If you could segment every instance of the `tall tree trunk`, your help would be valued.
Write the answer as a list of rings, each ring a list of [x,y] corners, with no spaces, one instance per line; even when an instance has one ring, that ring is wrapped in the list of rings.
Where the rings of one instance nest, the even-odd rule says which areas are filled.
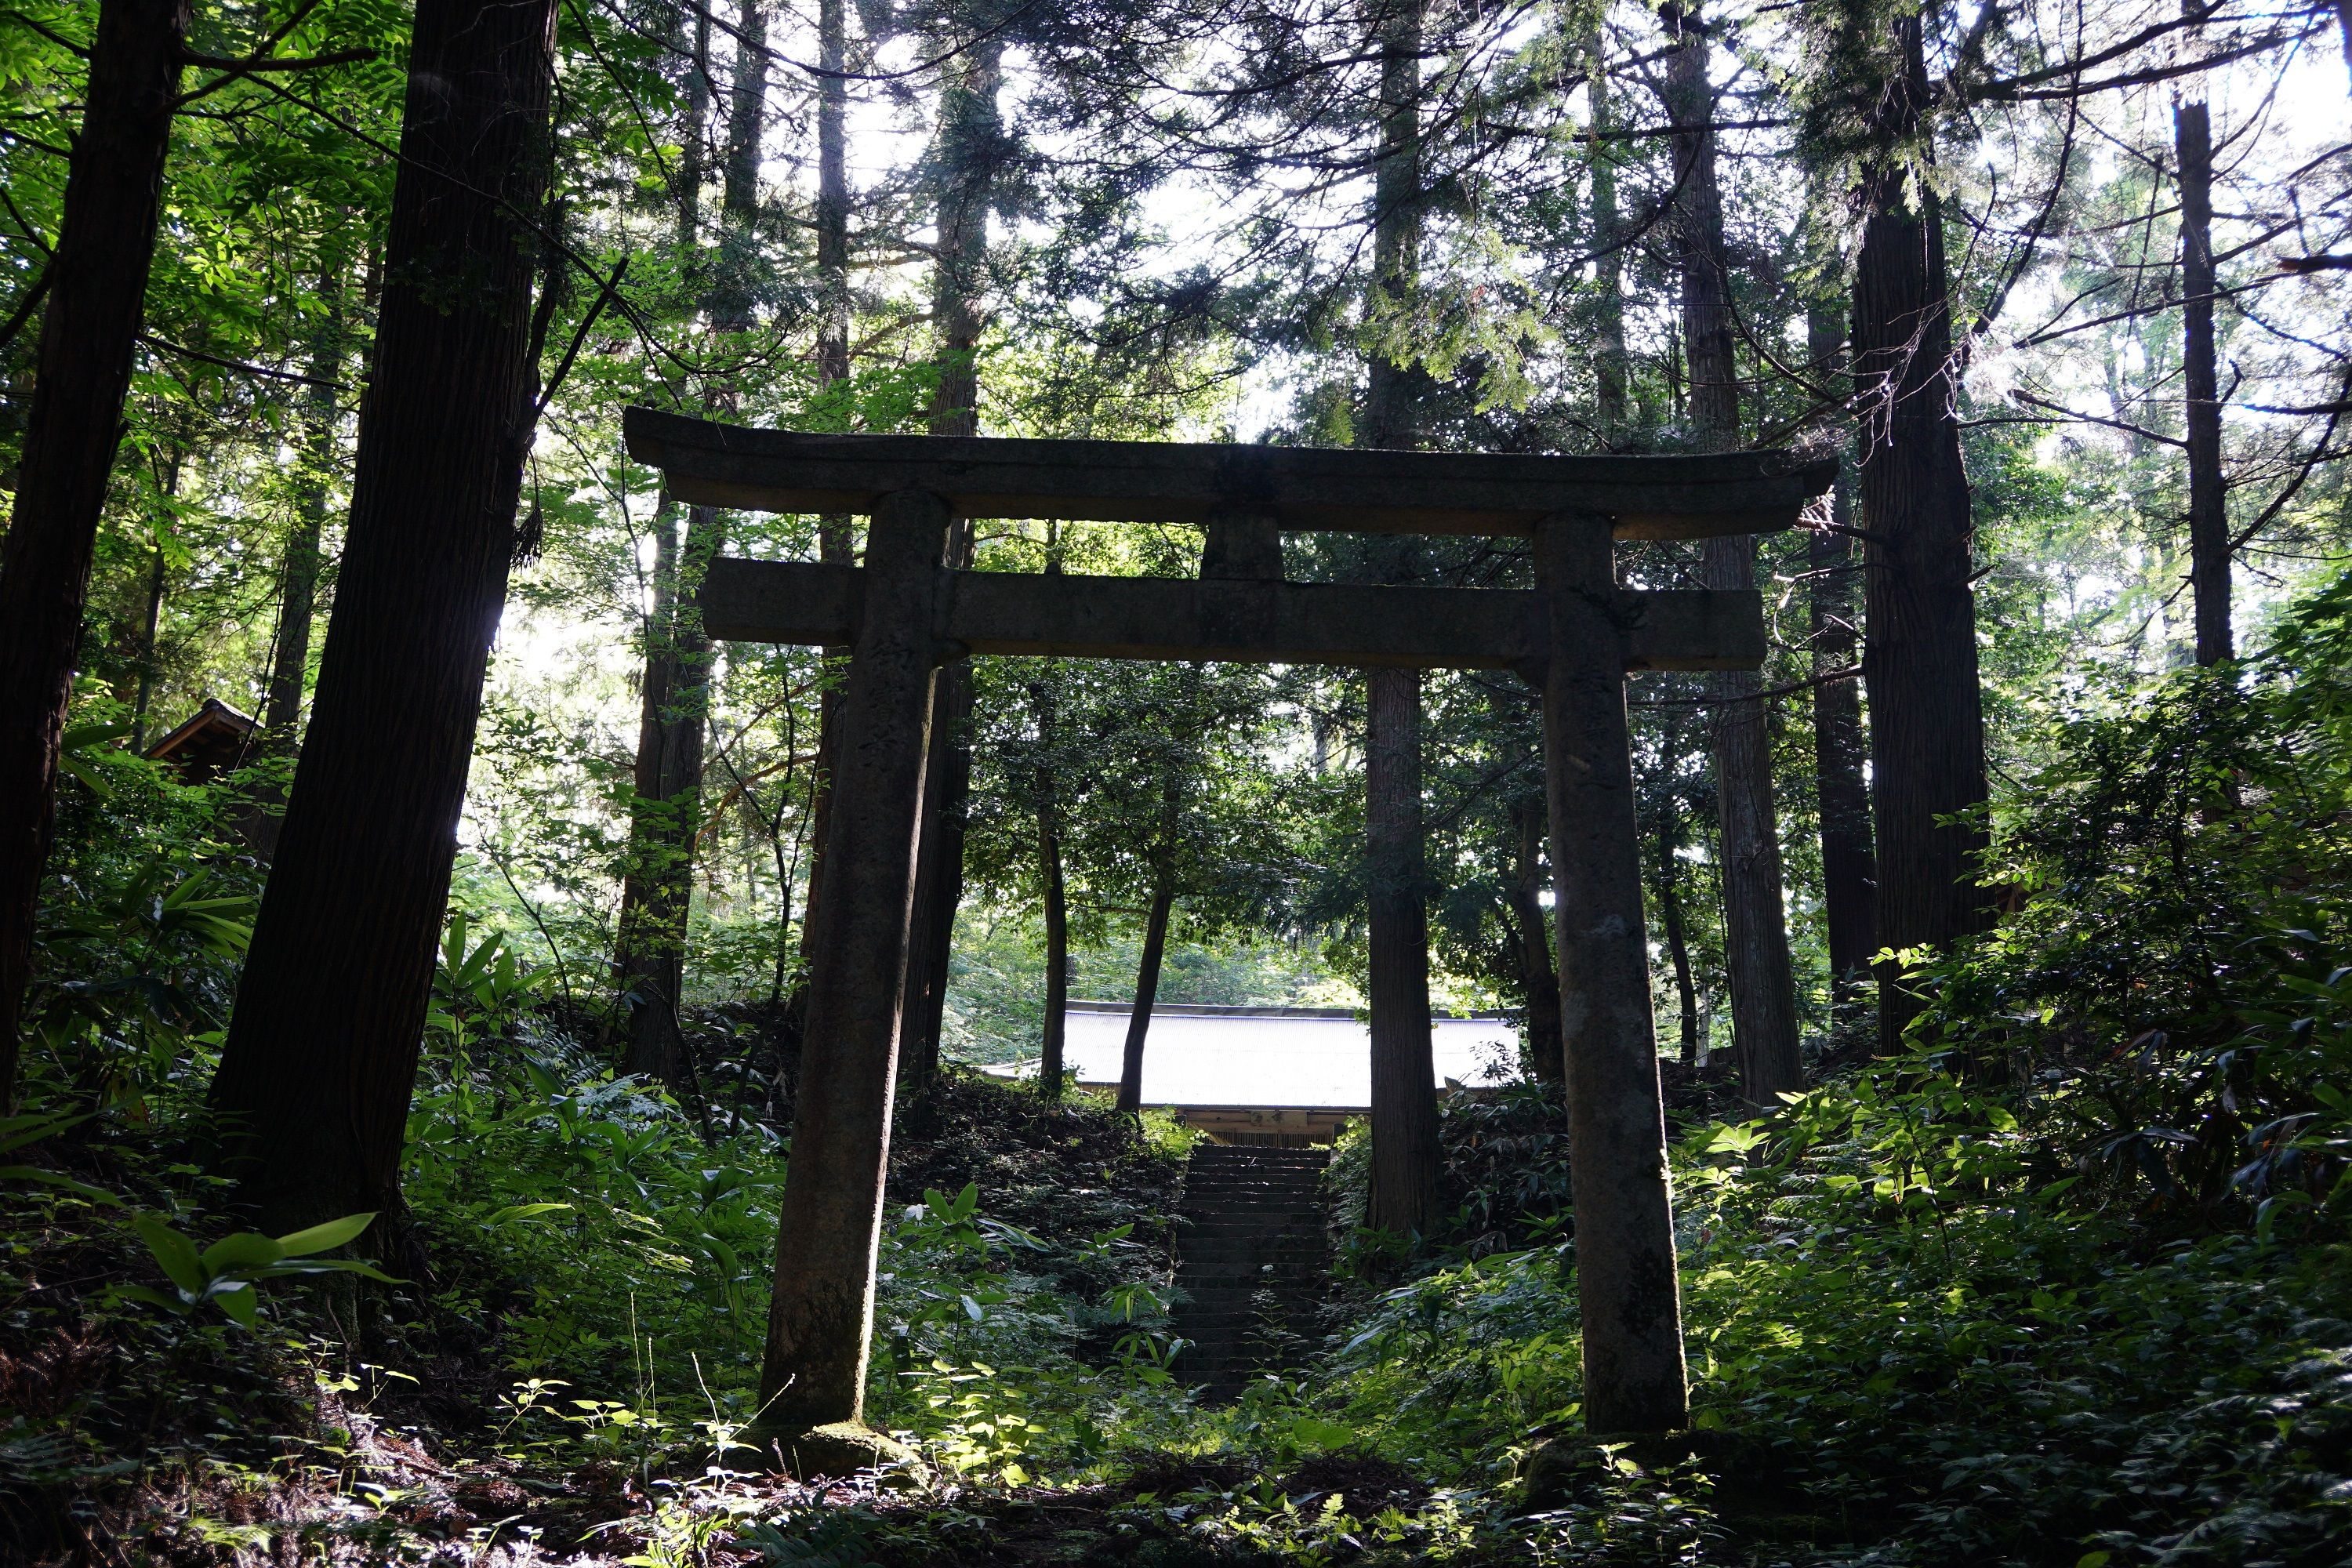
[[[1115,1109],[1129,1114],[1139,1112],[1145,1047],[1160,976],[1175,891],[1172,860],[1163,857],[1158,868],[1150,906],[1129,1023],[1124,1044],[1121,1077]]]
[[[547,175],[555,1],[421,0],[416,11],[382,308],[362,416],[346,545],[309,730],[211,1100],[231,1130],[245,1196],[273,1232],[358,1210],[397,1211],[400,1157],[489,647],[502,607],[531,415],[530,285]]]
[[[1681,896],[1681,863],[1677,853],[1680,847],[1681,803],[1669,797],[1659,821],[1658,897],[1661,921],[1676,991],[1678,1008],[1680,1059],[1685,1066],[1696,1068],[1700,1047],[1700,1030],[1696,992]]]
[[[1402,1235],[1429,1235],[1436,1215],[1439,1148],[1429,1005],[1420,746],[1420,695],[1418,671],[1382,668],[1368,672],[1369,735],[1367,762],[1368,884],[1370,952],[1371,1179],[1366,1222]]]
[[[1422,229],[1419,106],[1423,0],[1371,0],[1381,61],[1379,135],[1374,172],[1373,278],[1368,307],[1375,318],[1404,309],[1417,287]],[[1376,448],[1407,448],[1418,444],[1421,397],[1426,378],[1412,363],[1397,361],[1382,347],[1370,354],[1363,432],[1358,445]]]
[[[940,377],[929,424],[933,436],[973,436],[978,431],[976,354],[984,325],[982,302],[990,215],[1001,143],[1002,45],[992,40],[973,47],[943,94],[938,139],[937,257],[933,283],[933,314],[940,352]],[[929,777],[925,795],[914,920],[909,940],[902,1078],[918,1085],[937,1071],[955,919],[963,887],[962,858],[971,765],[969,723],[972,695],[971,666],[959,660],[938,671]],[[950,551],[955,568],[970,567],[974,538],[969,521],[959,523]]]
[[[1425,881],[1419,778],[1421,678],[1417,670],[1367,670],[1367,847],[1373,1168],[1368,1220],[1404,1235],[1427,1233],[1435,1215],[1438,1156],[1427,979]],[[1402,310],[1417,287],[1421,227],[1420,54],[1423,37],[1423,0],[1376,0],[1375,28],[1381,54],[1380,139],[1374,183],[1374,270],[1371,309],[1376,317]],[[1370,357],[1362,446],[1403,449],[1417,445],[1425,374],[1379,347]],[[1398,551],[1386,575],[1397,582],[1417,575],[1406,552]]]
[[[850,376],[849,344],[853,313],[849,280],[849,195],[846,173],[846,37],[845,0],[818,0],[819,48],[818,121],[819,180],[814,214],[820,304],[816,349],[818,385],[828,393],[845,385]],[[845,550],[848,520],[842,516],[824,519],[824,531],[839,531]]]
[[[168,519],[168,503],[176,498],[184,458],[183,442],[175,438],[168,462],[163,487],[167,517],[157,521],[142,632],[138,682],[134,701],[131,749],[134,754],[144,754],[147,723],[157,669],[161,616],[167,585],[167,556],[164,545],[164,531]]]
[[[1858,1010],[1875,944],[1875,866],[1864,765],[1867,754],[1857,682],[1846,679],[1813,687],[1813,731],[1825,921],[1832,980],[1832,1008],[1842,1019]],[[1830,529],[1813,531],[1809,542],[1811,639],[1815,676],[1853,666],[1859,643],[1850,477],[1842,470],[1832,489]],[[1817,374],[1843,391],[1843,375],[1834,367],[1844,345],[1843,313],[1835,306],[1816,303],[1808,311],[1809,353]]]
[[[938,671],[914,900],[912,907],[905,987],[901,1078],[918,1087],[934,1076],[939,1065],[955,919],[963,886],[962,864],[971,768],[970,731],[972,695],[970,664],[961,661]],[[960,522],[950,543],[956,569],[970,567],[971,527]]]
[[[1616,160],[1619,154],[1612,134],[1614,121],[1603,34],[1596,24],[1580,40],[1585,65],[1591,121],[1591,245],[1595,253],[1595,286],[1599,349],[1594,366],[1596,411],[1604,443],[1621,439],[1627,422],[1628,366],[1622,310],[1623,266],[1619,226]]]
[[[2175,117],[2180,193],[2184,334],[2183,359],[2189,490],[2189,524],[2198,664],[2210,667],[2235,657],[2231,613],[2231,555],[2221,458],[2221,425],[2214,319],[2215,264],[2211,242],[2212,155],[2208,105],[2199,100],[2179,105]]]
[[[820,0],[819,19],[820,80],[818,118],[819,184],[815,211],[816,244],[822,304],[817,336],[817,377],[821,390],[845,397],[851,374],[849,342],[853,318],[849,275],[849,196],[846,172],[846,26],[845,0]],[[824,867],[824,842],[839,728],[840,696],[849,649],[830,647],[822,653],[825,678],[819,695],[819,733],[810,797],[811,846],[805,910],[814,912]],[[852,518],[831,513],[819,519],[819,558],[826,564],[853,564]],[[814,951],[814,935],[804,917],[800,945],[804,966]],[[805,1012],[805,981],[794,997],[793,1015]],[[850,428],[849,410],[844,408],[840,423]]]
[[[1802,1080],[1771,767],[1769,721],[1756,671],[1718,671],[1710,679],[1728,975],[1733,1003],[1734,1042],[1743,1096],[1753,1106],[1773,1107],[1780,1091],[1801,1089]],[[1677,232],[1692,423],[1701,450],[1727,452],[1740,446],[1738,383],[1715,142],[1707,38],[1692,7],[1679,11],[1680,41],[1668,64],[1665,99],[1673,119]],[[1744,589],[1755,586],[1755,542],[1752,534],[1707,539],[1703,548],[1701,579],[1709,589]]]
[[[1565,1089],[1565,1073],[1559,982],[1549,921],[1540,900],[1543,884],[1542,847],[1547,829],[1541,799],[1516,803],[1510,811],[1517,837],[1514,874],[1507,891],[1517,942],[1521,987],[1526,1005],[1529,1062],[1535,1078],[1557,1094]]]
[[[668,507],[657,518],[655,598],[642,681],[640,741],[634,784],[631,842],[616,946],[616,978],[627,1001],[626,1070],[657,1078],[681,1097],[696,1089],[696,1073],[679,1023],[701,795],[712,649],[694,598],[704,572],[724,546],[724,516],[717,507],[688,507],[682,543]],[[760,0],[743,0],[722,175],[720,258],[703,303],[715,329],[741,332],[751,325],[750,279],[756,243],[758,155],[766,97],[765,15]],[[694,153],[682,169],[677,235],[688,254],[698,241],[699,191],[710,24],[706,15],[697,20],[697,65],[689,89],[688,142]],[[732,387],[710,387],[705,401],[720,413],[736,407]]]
[[[676,507],[666,500],[657,514],[654,602],[641,696],[640,732],[633,785],[631,845],[619,922],[614,980],[626,999],[626,1070],[660,1079],[683,1095],[693,1076],[678,1018],[702,781],[711,645],[688,596],[723,541],[717,509],[689,508],[684,541],[679,539]]]
[[[1003,126],[998,100],[1003,82],[1002,43],[992,39],[976,44],[961,58],[943,88],[933,157],[936,164],[936,254],[933,276],[932,321],[940,351],[940,379],[929,424],[930,435],[970,436],[978,434],[978,385],[975,357],[984,327],[983,302],[991,208],[1003,150]]]
[[[1046,984],[1040,1065],[1040,1089],[1047,1099],[1058,1100],[1063,1095],[1066,1050],[1069,954],[1068,918],[1060,834],[1060,805],[1057,787],[1059,726],[1051,666],[1046,679],[1031,684],[1031,699],[1038,715],[1040,763],[1034,777],[1041,880],[1046,943]],[[1048,559],[1049,573],[1058,569],[1058,561]]]
[[[22,1003],[30,971],[33,930],[53,818],[59,756],[100,517],[117,447],[155,240],[162,181],[189,16],[184,0],[101,0],[91,46],[85,111],[73,148],[37,351],[36,375],[9,529],[0,539],[0,1112],[14,1104]]]
[[[321,559],[321,542],[335,469],[340,410],[333,384],[339,380],[343,351],[343,300],[340,279],[332,271],[321,280],[329,309],[311,342],[309,367],[311,383],[303,395],[303,468],[299,483],[293,526],[285,546],[280,573],[280,607],[263,720],[267,745],[290,752],[305,694]]]
[[[1979,811],[1988,799],[1972,588],[1972,517],[1958,426],[1958,392],[1939,202],[1931,182],[1914,179],[1895,151],[1915,134],[1930,95],[1916,15],[1891,19],[1907,69],[1871,97],[1881,156],[1864,172],[1864,225],[1853,287],[1853,365],[1862,425],[1860,496],[1866,528],[1866,655],[1881,946],[1939,949],[1984,927],[1983,900],[1975,883],[1976,860],[1986,841]],[[1881,1048],[1893,1050],[1921,1002],[1895,974],[1881,973]]]
[[[818,116],[819,183],[814,215],[821,303],[816,340],[817,380],[821,392],[845,399],[851,374],[852,300],[849,279],[849,192],[846,173],[847,27],[845,0],[819,0],[819,80]],[[810,852],[800,945],[802,973],[786,1009],[783,1032],[796,1038],[805,1022],[809,968],[819,939],[814,926],[827,867],[827,843],[848,647],[835,647],[823,649],[818,740],[810,786]],[[853,564],[852,517],[830,513],[819,519],[819,558],[826,564]],[[834,419],[843,428],[854,428],[853,409],[840,405]]]

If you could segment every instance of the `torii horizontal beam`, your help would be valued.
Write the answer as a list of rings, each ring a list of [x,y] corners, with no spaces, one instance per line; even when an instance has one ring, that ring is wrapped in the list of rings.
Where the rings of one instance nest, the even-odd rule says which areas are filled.
[[[942,570],[937,636],[974,654],[1383,667],[1534,669],[1546,648],[1541,595],[1525,590],[1319,584],[1213,579],[1117,578]],[[711,562],[699,595],[706,632],[715,638],[841,647],[856,642],[866,589],[861,568],[724,558]],[[1613,595],[1629,669],[1754,669],[1767,652],[1760,594],[1756,590],[1620,591]]]
[[[870,513],[885,491],[918,489],[946,498],[955,516],[1205,523],[1220,510],[1266,516],[1286,530],[1531,537],[1544,518],[1567,513],[1611,516],[1616,538],[1684,539],[1779,531],[1792,526],[1807,502],[1830,488],[1837,460],[1772,452],[1639,457],[1484,454],[1081,440],[817,434],[747,428],[631,406],[623,423],[630,457],[664,471],[672,494],[690,504],[788,512]]]

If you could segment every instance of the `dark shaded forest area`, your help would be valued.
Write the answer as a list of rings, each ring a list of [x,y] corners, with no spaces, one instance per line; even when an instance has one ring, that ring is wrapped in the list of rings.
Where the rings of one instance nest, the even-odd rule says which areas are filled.
[[[2340,1565],[2352,1544],[2352,6],[2344,0],[12,0],[0,32],[0,1563],[1277,1564]],[[1361,1027],[1368,1094],[1278,1144],[1150,1087],[1184,1047],[1182,1028]],[[1117,637],[972,633],[992,605],[1177,605]],[[1089,489],[971,504],[990,456],[1088,468]],[[1516,1043],[1464,1079],[1432,1042],[1467,1018]],[[1101,500],[1105,474],[1149,472],[1208,498]]]

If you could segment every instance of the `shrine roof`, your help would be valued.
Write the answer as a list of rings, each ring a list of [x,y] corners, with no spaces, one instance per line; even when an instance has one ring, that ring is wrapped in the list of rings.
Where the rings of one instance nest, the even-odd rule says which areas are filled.
[[[1154,1007],[1146,1043],[1142,1103],[1174,1109],[1275,1108],[1363,1112],[1370,1105],[1370,1027],[1350,1010],[1238,1008],[1161,1005]],[[1433,1087],[1478,1086],[1517,1078],[1518,1029],[1502,1017],[1433,1018]],[[1130,1004],[1073,1001],[1066,1019],[1066,1060],[1084,1086],[1115,1086],[1119,1079]],[[1034,1061],[986,1069],[999,1077],[1034,1076]]]

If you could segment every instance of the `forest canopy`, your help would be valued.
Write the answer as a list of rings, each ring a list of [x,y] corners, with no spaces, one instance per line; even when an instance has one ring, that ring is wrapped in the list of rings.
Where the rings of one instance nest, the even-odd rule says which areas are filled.
[[[0,1561],[1034,1562],[2336,1563],[2348,1550],[2352,1110],[2346,669],[2352,667],[2352,10],[2341,2],[969,0],[21,0],[0,33]],[[987,576],[1055,605],[1177,580],[1230,647],[1276,645],[1276,603],[1356,606],[1346,637],[1450,637],[1483,605],[1534,639],[1510,658],[978,655],[949,636],[958,594]],[[1251,1142],[1145,1092],[1174,1008],[1360,1023],[1370,1090],[1311,1152]],[[891,437],[970,467],[992,440],[1199,448],[1231,491],[1188,513],[1066,506],[1002,518],[892,479]],[[870,479],[814,511],[752,502],[647,437],[656,417],[801,435]],[[1352,474],[1427,528],[1241,500],[1233,474]],[[1433,1019],[1482,1017],[1517,1045],[1477,1084],[1433,1075]],[[1503,526],[1459,522],[1506,466],[1590,503]],[[772,642],[727,620],[764,581],[837,632]],[[1612,1282],[1636,1274],[1659,1371],[1621,1365]],[[1073,1054],[1073,1016],[1119,1015],[1115,1071]],[[1254,1226],[1275,1250],[1237,1286],[1205,1261]],[[1735,474],[1776,506],[1692,523]]]

